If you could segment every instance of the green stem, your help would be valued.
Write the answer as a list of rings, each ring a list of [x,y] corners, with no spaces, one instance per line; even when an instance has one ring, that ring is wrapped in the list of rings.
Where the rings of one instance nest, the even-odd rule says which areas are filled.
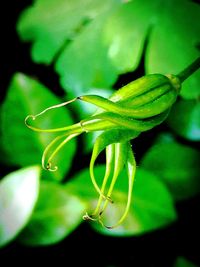
[[[181,83],[194,73],[196,71],[200,68],[200,57],[197,58],[197,59],[186,68],[176,76],[180,77],[179,78],[181,82]]]

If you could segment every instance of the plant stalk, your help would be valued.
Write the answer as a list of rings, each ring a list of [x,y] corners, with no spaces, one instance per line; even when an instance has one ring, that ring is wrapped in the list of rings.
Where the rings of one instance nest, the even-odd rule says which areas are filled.
[[[200,57],[197,58],[197,59],[186,68],[176,76],[180,77],[179,78],[181,82],[181,83],[194,73],[196,71],[200,68]]]

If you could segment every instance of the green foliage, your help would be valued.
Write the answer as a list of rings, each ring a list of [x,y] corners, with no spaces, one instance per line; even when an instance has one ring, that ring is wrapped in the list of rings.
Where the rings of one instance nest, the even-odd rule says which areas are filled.
[[[182,1],[178,0],[174,1],[157,0],[152,2],[147,0],[143,1],[137,0],[126,3],[126,1],[115,1],[111,0],[107,1],[93,1],[87,0],[83,2],[79,0],[73,1],[67,1],[63,0],[55,1],[43,1],[37,0],[33,6],[24,11],[20,18],[18,25],[18,32],[23,40],[33,42],[32,54],[33,60],[47,64],[54,62],[56,71],[58,72],[61,78],[61,83],[66,90],[71,90],[75,96],[86,92],[92,87],[109,87],[114,83],[118,75],[125,72],[135,70],[139,64],[145,43],[147,39],[147,48],[145,52],[145,64],[147,73],[177,73],[192,60],[198,56],[198,51],[196,47],[199,43],[200,27],[199,23],[200,7],[193,2],[186,0]],[[184,83],[181,95],[185,98],[190,99],[199,96],[200,80],[200,74],[196,73]],[[187,15],[192,13],[192,17]]]
[[[19,73],[14,75],[14,76],[8,89],[7,95],[2,107],[2,114],[1,112],[2,120],[2,140],[4,148],[7,153],[9,162],[15,165],[26,166],[33,164],[38,164],[41,160],[42,152],[47,145],[55,136],[55,134],[37,134],[32,132],[25,127],[24,120],[28,114],[33,114],[53,104],[57,104],[61,101],[50,92],[50,91],[37,81],[29,77]],[[59,170],[53,173],[47,172],[44,174],[46,178],[59,180],[63,179],[65,173],[69,170],[75,151],[75,142],[73,139],[67,147],[63,148],[54,160],[59,163]],[[60,109],[55,112],[51,112],[49,116],[38,122],[41,128],[52,128],[56,126],[72,124],[72,120],[69,111],[65,109]]]
[[[174,267],[197,267],[197,265],[196,265],[182,257],[179,257],[176,261],[174,265]]]
[[[53,244],[60,241],[68,235],[80,224],[82,220],[82,216],[85,210],[85,204],[77,198],[70,193],[66,193],[62,185],[57,184],[47,181],[41,182],[39,198],[36,204],[36,206],[28,224],[19,237],[19,240],[25,244],[30,245],[48,245]]]
[[[142,234],[167,225],[173,222],[176,218],[176,213],[173,204],[172,198],[166,187],[158,177],[142,169],[137,169],[134,187],[134,193],[129,213],[125,221],[118,227],[111,230],[104,228],[98,224],[91,223],[92,227],[99,232],[104,234],[116,236],[126,236]],[[121,216],[125,207],[127,199],[127,190],[128,184],[125,171],[123,171],[119,176],[112,196],[114,203],[110,205],[103,215],[102,219],[106,225],[113,225]],[[97,201],[95,190],[91,188],[91,182],[89,178],[89,172],[87,168],[74,176],[70,182],[66,183],[66,190],[78,196],[81,200],[88,203],[88,210],[93,210]],[[103,166],[99,166],[94,169],[98,178],[98,183],[101,184],[104,175],[105,167]]]
[[[53,64],[55,70],[59,75],[61,84],[66,93],[65,99],[87,94],[71,105],[77,118],[83,120],[76,124],[79,133],[93,131],[82,140],[81,153],[90,151],[94,141],[93,137],[97,136],[89,169],[84,169],[70,177],[68,176],[76,150],[76,143],[73,139],[57,153],[52,164],[58,165],[58,170],[54,172],[40,171],[38,167],[29,167],[41,161],[42,153],[47,145],[57,136],[56,132],[35,133],[25,127],[24,120],[28,114],[35,115],[51,106],[60,104],[61,100],[38,81],[21,73],[16,73],[12,78],[4,101],[1,107],[0,127],[0,144],[1,164],[5,164],[9,167],[24,167],[17,171],[9,174],[0,181],[0,246],[4,246],[16,237],[24,244],[33,246],[54,244],[65,238],[81,224],[82,218],[87,209],[92,220],[99,220],[104,225],[109,227],[115,225],[129,211],[127,218],[120,226],[112,230],[95,223],[91,224],[92,228],[102,234],[117,236],[142,235],[173,223],[177,219],[175,201],[191,197],[199,193],[199,151],[189,146],[191,141],[200,141],[200,108],[199,103],[200,89],[200,71],[196,72],[183,83],[180,99],[175,103],[179,88],[173,78],[158,74],[148,75],[148,83],[145,76],[129,84],[113,94],[113,85],[120,74],[136,70],[144,54],[145,73],[177,74],[198,56],[198,46],[200,42],[200,6],[189,0],[125,1],[121,0],[35,0],[32,6],[23,11],[18,21],[17,30],[22,40],[32,42],[31,52],[33,61],[48,65]],[[148,130],[159,124],[165,119],[172,104],[167,124],[175,135],[170,139],[165,136],[161,138],[144,154],[134,180],[136,165],[129,140],[138,136],[140,132]],[[69,126],[74,123],[68,108],[50,109],[33,123],[42,129],[55,129]],[[106,166],[93,166],[104,149],[106,149]],[[175,267],[194,265],[179,257]],[[188,142],[187,146],[176,141],[176,135],[180,136]],[[105,128],[98,127],[99,120],[104,123]],[[169,86],[176,89],[171,97]],[[53,145],[48,152],[52,155],[55,151]],[[63,186],[61,182],[67,177],[67,181]],[[90,179],[92,173],[93,187]],[[93,216],[94,208],[97,216]],[[85,119],[88,114],[93,115]],[[133,198],[131,198],[133,185]]]
[[[192,141],[200,141],[200,104],[199,100],[186,100],[180,99],[172,109],[168,118],[168,123],[174,132],[180,136]]]
[[[33,59],[37,62],[51,63],[60,52],[60,55],[56,64],[56,68],[61,76],[61,82],[65,89],[71,88],[75,96],[81,94],[92,86],[99,87],[105,87],[115,81],[116,77],[112,64],[109,60],[106,52],[106,48],[101,39],[101,30],[105,20],[115,9],[119,4],[119,1],[109,0],[110,1],[87,0],[83,2],[75,0],[65,1],[62,0],[58,1],[37,1],[34,6],[26,11],[22,16],[18,25],[18,30],[23,39],[35,41],[32,52]],[[48,43],[48,49],[45,48]],[[74,42],[74,38],[78,41]]]
[[[39,177],[40,167],[29,167],[11,173],[6,176],[1,180],[0,185],[0,247],[5,245],[17,236],[18,234],[26,224],[30,217],[36,201],[38,196],[39,186]]]
[[[141,163],[141,167],[151,172],[159,177],[166,184],[176,200],[188,198],[200,192],[200,183],[199,176],[200,170],[199,159],[200,155],[199,151],[188,146],[180,144],[173,140],[171,141],[159,141],[154,144],[146,153],[143,158]]]

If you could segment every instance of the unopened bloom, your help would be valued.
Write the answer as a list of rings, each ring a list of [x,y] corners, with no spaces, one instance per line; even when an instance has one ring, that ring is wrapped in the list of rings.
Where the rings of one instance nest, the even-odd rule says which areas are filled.
[[[126,85],[117,91],[107,99],[96,95],[86,95],[75,98],[67,102],[50,107],[36,115],[29,115],[25,120],[26,125],[33,130],[40,132],[56,132],[60,133],[46,148],[43,154],[42,161],[43,168],[52,171],[56,171],[57,166],[53,166],[53,158],[59,151],[66,144],[73,138],[84,132],[102,131],[95,141],[90,163],[90,174],[92,182],[99,196],[97,205],[93,213],[82,217],[87,220],[96,220],[103,224],[102,215],[107,206],[112,200],[112,194],[117,178],[125,166],[127,171],[128,183],[127,203],[124,212],[119,220],[115,225],[106,227],[111,228],[115,227],[122,223],[126,217],[130,208],[132,192],[136,168],[135,158],[131,146],[130,141],[138,136],[141,132],[149,130],[163,122],[166,118],[180,91],[182,82],[190,75],[188,70],[194,69],[194,64],[199,65],[199,59],[178,75],[172,75],[152,74],[144,76]],[[98,107],[97,111],[89,117],[73,125],[54,129],[42,129],[29,125],[29,119],[34,120],[48,110],[64,106],[78,100],[90,103]],[[94,174],[94,168],[95,162],[98,156],[105,148],[106,152],[106,168],[105,173],[101,187],[99,187]],[[111,176],[111,181],[107,191],[105,188]],[[50,153],[51,149],[56,146],[55,150]]]

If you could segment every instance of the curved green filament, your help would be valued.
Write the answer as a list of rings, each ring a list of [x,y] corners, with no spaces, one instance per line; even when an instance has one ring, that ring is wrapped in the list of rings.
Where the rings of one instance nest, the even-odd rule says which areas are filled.
[[[37,132],[48,133],[62,132],[66,132],[69,134],[93,131],[95,131],[111,129],[116,125],[108,121],[103,120],[100,118],[95,118],[95,116],[92,116],[87,119],[81,121],[72,125],[58,128],[46,129],[42,129],[37,127],[31,126],[28,122],[28,121],[31,117],[33,121],[36,118],[32,115],[30,115],[25,118],[25,122],[26,126],[32,130]]]
[[[115,146],[116,145],[112,144],[106,147],[106,169],[101,188],[101,193],[104,195],[105,188],[112,170],[114,157],[115,150]],[[98,201],[97,205],[94,211],[91,216],[96,216],[99,212],[103,199],[102,195],[100,195]]]
[[[129,147],[128,156],[128,160],[126,165],[128,173],[128,182],[129,180],[128,189],[128,194],[126,207],[124,213],[117,223],[115,225],[111,226],[107,226],[107,228],[111,228],[110,229],[118,227],[124,221],[128,214],[130,208],[132,197],[133,186],[135,178],[136,168],[136,162],[130,145]]]
[[[94,145],[94,146],[90,162],[89,171],[90,169],[90,177],[94,187],[99,194],[103,199],[106,199],[112,202],[110,198],[109,198],[102,192],[102,188],[100,188],[96,181],[95,175],[94,172],[94,165],[97,158],[101,151],[100,149],[99,151],[99,144],[97,140]],[[108,178],[109,177],[104,177],[104,182],[102,183],[106,183],[106,181]],[[105,171],[108,173],[108,170]]]
[[[76,133],[78,134],[72,134],[70,135],[66,134],[59,136],[52,140],[49,144],[45,149],[42,156],[42,167],[47,170],[51,171],[55,171],[57,170],[57,166],[55,166],[52,170],[52,164],[51,162],[52,160],[62,147],[73,138],[79,135],[81,133]],[[46,159],[47,155],[49,151],[54,145],[56,143],[61,139],[63,138],[66,137],[56,148],[52,153],[48,159],[47,161]],[[45,163],[46,162],[48,163]]]
[[[68,130],[68,127],[64,127],[55,129],[41,129],[30,125],[28,122],[29,119],[32,119],[33,121],[38,117],[42,115],[48,111],[54,109],[62,107],[67,105],[71,103],[76,101],[78,99],[76,98],[73,99],[66,102],[61,103],[56,105],[51,106],[45,109],[39,113],[35,115],[28,115],[25,119],[25,125],[29,128],[35,131],[40,132],[55,132]]]
[[[51,141],[46,147],[43,153],[42,158],[42,165],[43,169],[45,169],[51,171],[55,171],[57,169],[56,165],[54,169],[51,168],[51,163],[50,165],[48,164],[47,163],[47,167],[45,163],[47,154],[49,151],[57,141],[61,139],[67,135],[65,133],[64,135],[58,136]]]
[[[47,108],[36,115],[30,115],[35,118],[34,119],[37,117],[38,117],[45,113],[49,110],[59,108],[67,105],[77,100],[77,98],[76,98],[69,100],[69,101],[54,105]]]
[[[115,146],[115,158],[114,169],[114,173],[112,179],[107,195],[107,197],[111,197],[112,192],[115,184],[117,180],[118,176],[120,172],[120,169],[118,165],[119,161],[118,162],[119,157],[120,147],[120,143],[114,144]],[[108,203],[107,199],[104,203],[103,207],[100,213],[100,217],[102,215],[108,204]]]
[[[114,143],[115,149],[115,153],[114,166],[114,170],[112,180],[110,186],[108,190],[107,197],[109,197],[110,198],[117,180],[118,177],[124,166],[127,156],[127,144],[129,143],[116,143],[115,145]],[[101,216],[106,208],[108,204],[108,200],[105,200],[103,207],[100,213],[99,214],[99,220],[102,225],[103,223],[101,219]]]
[[[25,123],[27,127],[34,131],[38,132],[47,133],[64,132],[68,132],[68,134],[70,134],[78,132],[83,132],[83,128],[82,130],[80,123],[77,123],[69,126],[57,128],[47,129],[42,129],[37,127],[31,126],[28,122],[28,121],[31,117],[33,121],[34,120],[34,116],[30,115],[25,118]]]
[[[159,114],[163,112],[170,107],[175,101],[177,96],[177,92],[174,90],[168,90],[168,92],[164,94],[163,94],[158,98],[151,102],[141,106],[137,107],[135,107],[130,104],[124,103],[124,105],[121,103],[112,102],[112,101],[103,97],[94,95],[88,95],[80,97],[81,100],[94,104],[99,107],[102,108],[107,111],[123,116],[127,116],[134,119],[142,119],[151,117]],[[130,108],[129,109],[129,104],[132,107]]]
[[[82,216],[83,220],[90,221],[97,221],[97,218],[92,217],[92,215],[89,215],[87,212]]]
[[[128,151],[127,160],[126,165],[125,163],[127,169],[128,175],[128,192],[127,203],[123,214],[116,224],[111,226],[105,226],[102,221],[101,219],[100,222],[103,226],[104,226],[109,229],[112,229],[117,227],[121,224],[122,224],[126,217],[127,217],[130,207],[132,198],[132,194],[134,181],[136,170],[136,163],[132,150],[130,143],[129,142]],[[104,211],[108,203],[105,202],[102,213]],[[112,182],[115,183],[115,182],[116,181]],[[112,187],[111,190],[112,192]]]

